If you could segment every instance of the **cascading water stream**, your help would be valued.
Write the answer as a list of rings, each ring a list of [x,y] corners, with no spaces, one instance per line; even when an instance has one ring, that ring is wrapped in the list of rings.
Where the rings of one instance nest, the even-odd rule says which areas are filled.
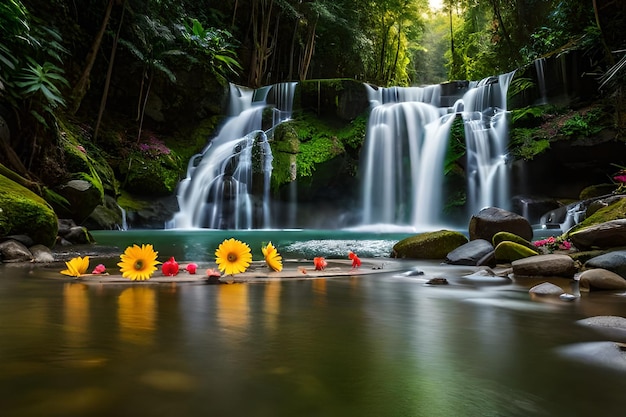
[[[269,104],[273,105],[273,125],[277,124],[291,117],[294,90],[296,83],[284,83],[253,90],[230,84],[229,117],[217,135],[205,148],[202,153],[191,158],[188,166],[187,177],[179,184],[177,194],[179,210],[165,227],[170,228],[196,228],[235,229],[270,228],[269,203],[269,188],[272,166],[272,156],[265,132],[262,131],[262,114]]]
[[[468,90],[450,107],[440,106],[441,93],[437,86],[405,88],[369,88],[368,93],[372,107],[365,144],[362,153],[362,192],[363,226],[405,226],[421,231],[439,228],[445,223],[443,216],[443,179],[444,163],[452,121],[458,116],[463,117],[466,139],[468,190],[468,210],[473,213],[487,206],[496,206],[504,208],[508,207],[508,175],[505,156],[507,143],[506,97],[509,84],[514,72],[499,76],[487,78],[477,83],[471,83]]]

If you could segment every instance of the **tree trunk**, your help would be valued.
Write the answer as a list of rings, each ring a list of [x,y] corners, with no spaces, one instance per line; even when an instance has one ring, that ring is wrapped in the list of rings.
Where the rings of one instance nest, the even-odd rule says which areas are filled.
[[[90,74],[94,64],[107,26],[110,18],[112,8],[115,0],[109,0],[107,6],[104,17],[102,21],[100,29],[93,41],[89,53],[87,54],[85,67],[78,81],[72,91],[72,98],[73,102],[70,110],[72,114],[76,113],[80,107],[82,100],[85,95],[88,88]]]
[[[315,42],[316,28],[319,16],[317,16],[315,21],[308,31],[307,38],[307,43],[305,47],[304,54],[301,62],[299,74],[299,80],[304,81],[308,72],[314,51],[315,46]]]
[[[113,42],[107,74],[103,93],[100,104],[97,121],[95,126],[93,138],[94,142],[97,141],[99,129],[101,121],[106,105],[110,84],[111,77],[115,59],[116,51],[124,18],[125,10],[125,0],[123,0],[122,8],[123,7],[119,25]]]
[[[137,139],[137,143],[139,143],[141,137],[144,118],[145,112],[146,107],[152,82],[153,80],[153,71],[150,71],[150,74],[147,87],[146,90],[145,97],[142,104],[140,113],[138,133]]]

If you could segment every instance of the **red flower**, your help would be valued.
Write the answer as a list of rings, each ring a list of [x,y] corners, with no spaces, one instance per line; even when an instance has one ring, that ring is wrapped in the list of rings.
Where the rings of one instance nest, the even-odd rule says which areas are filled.
[[[356,268],[360,267],[362,263],[360,259],[354,252],[350,251],[348,255],[349,259],[353,260],[352,261],[352,268]]]
[[[98,264],[94,269],[92,272],[92,274],[101,274],[106,272],[106,267],[102,264]]]
[[[197,266],[197,264],[193,263],[189,263],[186,267],[186,271],[190,274],[196,274]]]
[[[315,270],[319,270],[320,271],[325,269],[327,265],[327,263],[324,257],[315,257],[313,261],[314,262]]]
[[[174,276],[178,274],[179,270],[179,264],[176,262],[174,257],[171,257],[168,261],[164,262],[162,266],[162,271],[163,275],[168,276]]]

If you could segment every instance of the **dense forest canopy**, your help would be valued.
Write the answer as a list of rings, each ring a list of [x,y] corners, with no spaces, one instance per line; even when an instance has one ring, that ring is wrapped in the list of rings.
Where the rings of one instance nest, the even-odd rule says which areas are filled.
[[[36,159],[42,161],[47,148],[57,140],[50,133],[58,115],[79,115],[93,128],[95,141],[107,105],[137,121],[135,136],[141,138],[146,107],[154,86],[183,86],[182,73],[208,77],[223,85],[230,81],[251,88],[283,81],[325,78],[350,78],[382,86],[434,83],[458,79],[474,80],[519,68],[540,57],[578,48],[593,62],[605,85],[620,90],[625,70],[624,4],[615,0],[442,0],[442,8],[430,9],[428,0],[227,0],[220,2],[199,0],[4,0],[0,6],[0,97],[3,107],[13,112],[20,135],[0,142],[0,162],[27,177]],[[131,89],[134,100],[108,98],[111,92]]]

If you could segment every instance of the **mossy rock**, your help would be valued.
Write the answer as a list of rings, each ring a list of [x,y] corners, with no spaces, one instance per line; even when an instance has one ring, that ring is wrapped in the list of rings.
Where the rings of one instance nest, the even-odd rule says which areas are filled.
[[[580,192],[579,196],[579,200],[585,200],[604,196],[612,193],[616,190],[617,186],[614,184],[599,184],[595,185],[592,185],[585,188]]]
[[[522,244],[517,243],[512,241],[501,241],[495,248],[495,257],[497,262],[511,262],[520,259],[526,258],[532,256],[538,255],[538,252]]]
[[[492,239],[492,243],[495,248],[501,243],[507,241],[513,242],[524,246],[531,250],[536,251],[536,247],[532,243],[525,239],[515,234],[508,232],[499,232],[494,235]]]
[[[428,232],[406,238],[396,243],[393,248],[392,257],[399,258],[422,259],[444,259],[448,253],[468,242],[468,238],[460,232],[445,230]]]
[[[52,247],[56,240],[58,229],[58,219],[52,208],[40,197],[31,191],[0,174],[0,236],[24,234],[30,237],[34,243]]]
[[[566,234],[567,236],[587,227],[603,223],[614,220],[622,219],[626,218],[626,196],[618,196],[622,198],[615,198],[611,204],[605,207],[599,209],[583,221],[571,228]]]
[[[164,155],[160,155],[154,158],[142,156],[135,152],[131,157],[130,163],[122,169],[122,174],[126,177],[123,189],[139,195],[150,195],[163,196],[173,194],[180,179],[184,174],[184,168],[179,157],[173,154]]]

